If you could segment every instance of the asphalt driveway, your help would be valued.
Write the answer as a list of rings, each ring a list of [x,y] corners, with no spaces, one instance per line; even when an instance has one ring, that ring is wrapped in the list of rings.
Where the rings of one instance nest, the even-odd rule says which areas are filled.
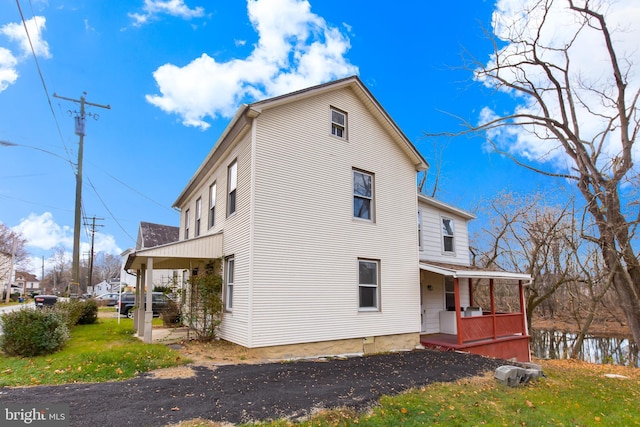
[[[118,382],[0,389],[0,404],[15,403],[64,403],[70,405],[71,426],[105,426],[112,425],[143,426],[161,426],[199,417],[216,421],[234,423],[282,418],[296,418],[310,414],[314,409],[346,406],[358,410],[365,410],[375,404],[382,395],[393,395],[434,382],[448,382],[494,370],[505,362],[473,355],[429,350],[416,351],[329,360],[219,366],[214,368],[197,366],[195,378],[159,379],[146,375],[128,381]]]

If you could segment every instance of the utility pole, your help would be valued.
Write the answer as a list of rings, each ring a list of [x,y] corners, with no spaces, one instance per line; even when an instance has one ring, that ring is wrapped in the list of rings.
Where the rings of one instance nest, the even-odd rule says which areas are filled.
[[[83,149],[85,130],[85,105],[93,106],[108,109],[112,108],[108,105],[102,105],[88,102],[85,98],[86,93],[85,91],[79,100],[59,96],[54,92],[53,97],[81,104],[79,114],[75,116],[75,132],[79,137],[78,161],[77,165],[76,182],[75,214],[74,229],[74,242],[72,264],[72,275],[71,284],[72,288],[71,292],[75,291],[76,297],[79,292],[80,280],[80,233],[82,217],[81,212],[82,186],[82,171]]]
[[[87,287],[92,286],[92,276],[94,260],[94,238],[96,230],[96,227],[103,227],[99,224],[96,224],[96,220],[104,220],[104,218],[97,218],[94,216],[91,223],[91,246],[89,262],[89,271],[88,276]],[[85,223],[86,226],[90,224]]]

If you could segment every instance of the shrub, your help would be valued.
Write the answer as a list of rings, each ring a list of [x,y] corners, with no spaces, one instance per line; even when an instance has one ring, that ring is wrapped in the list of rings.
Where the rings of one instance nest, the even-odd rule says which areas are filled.
[[[77,324],[96,324],[98,317],[98,305],[96,301],[92,299],[86,300],[88,301],[81,302],[82,306],[82,312],[80,317],[78,320]]]
[[[69,337],[69,330],[64,319],[56,312],[52,310],[21,309],[1,316],[4,334],[0,338],[0,347],[7,355],[14,356],[29,357],[54,353],[63,347]]]
[[[76,299],[71,299],[67,301],[58,301],[53,307],[46,309],[58,313],[60,317],[64,320],[68,328],[70,329],[77,325],[83,313],[83,302]]]
[[[204,271],[195,276],[191,276],[189,280],[189,288],[187,298],[188,302],[187,315],[183,316],[189,327],[194,330],[198,339],[202,341],[210,341],[216,338],[217,329],[221,322],[223,307],[222,298],[221,300],[223,280],[221,275],[222,259],[218,258],[213,260],[206,265]]]
[[[160,315],[163,321],[163,326],[168,327],[177,326],[181,324],[181,310],[179,305],[173,300],[169,300],[168,305],[165,309],[161,311]]]

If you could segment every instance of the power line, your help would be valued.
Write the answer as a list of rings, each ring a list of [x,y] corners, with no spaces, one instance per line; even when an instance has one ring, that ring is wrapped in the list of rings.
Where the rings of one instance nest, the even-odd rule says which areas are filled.
[[[132,237],[120,223],[104,201],[101,197],[97,190],[89,178],[87,178],[87,180],[105,209],[106,209],[110,216],[118,226],[131,240],[134,244],[137,240]]]

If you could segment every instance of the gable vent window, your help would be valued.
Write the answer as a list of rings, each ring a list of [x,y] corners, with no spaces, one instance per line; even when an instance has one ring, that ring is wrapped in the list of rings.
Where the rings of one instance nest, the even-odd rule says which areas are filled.
[[[331,110],[331,131],[332,135],[336,136],[343,139],[347,139],[347,117],[346,113],[333,108]]]

